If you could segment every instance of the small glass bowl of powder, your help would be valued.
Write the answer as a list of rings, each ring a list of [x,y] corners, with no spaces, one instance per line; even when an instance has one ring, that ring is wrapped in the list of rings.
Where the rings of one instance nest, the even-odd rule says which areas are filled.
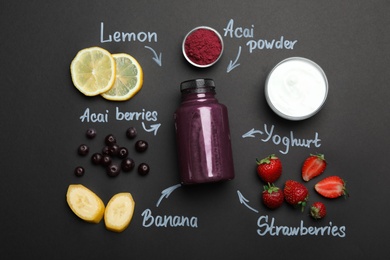
[[[223,40],[220,34],[214,29],[210,27],[206,26],[199,26],[190,31],[185,37],[182,44],[182,51],[184,56],[188,62],[194,66],[201,68],[209,67],[215,64],[219,60],[222,55],[224,47]]]

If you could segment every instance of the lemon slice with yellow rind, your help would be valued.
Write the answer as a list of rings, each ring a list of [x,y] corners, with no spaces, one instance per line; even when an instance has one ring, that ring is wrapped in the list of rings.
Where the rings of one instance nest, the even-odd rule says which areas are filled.
[[[121,232],[125,230],[129,225],[134,213],[135,203],[131,194],[127,192],[123,192],[115,195],[110,199],[106,207],[104,215],[104,219],[106,228],[111,231],[117,232]]]
[[[103,201],[92,191],[81,184],[70,184],[67,191],[66,198],[67,202],[72,211],[80,218],[88,222],[95,223],[99,223],[103,217],[105,209]]]
[[[73,83],[78,90],[87,96],[95,96],[105,92],[112,88],[115,81],[116,70],[115,61],[110,52],[100,47],[91,47],[80,50],[72,61],[70,68]]]
[[[116,64],[116,78],[113,87],[109,90],[101,94],[105,99],[115,101],[123,101],[127,100],[131,98],[142,88],[143,82],[143,72],[142,68],[138,62],[135,58],[128,54],[122,53],[112,54]]]

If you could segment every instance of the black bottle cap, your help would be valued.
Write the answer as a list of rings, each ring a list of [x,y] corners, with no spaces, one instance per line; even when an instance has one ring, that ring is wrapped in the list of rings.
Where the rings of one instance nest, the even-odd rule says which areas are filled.
[[[206,79],[198,79],[188,80],[181,83],[180,88],[181,92],[184,93],[200,93],[211,92],[215,92],[215,84],[213,80],[208,78],[204,78]]]

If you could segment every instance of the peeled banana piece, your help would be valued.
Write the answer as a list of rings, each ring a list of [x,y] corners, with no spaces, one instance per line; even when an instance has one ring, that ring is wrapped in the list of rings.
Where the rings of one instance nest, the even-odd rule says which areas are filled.
[[[106,207],[104,214],[104,220],[106,228],[111,231],[117,232],[121,232],[125,230],[129,225],[133,216],[135,205],[134,199],[130,193],[126,192],[121,192],[123,193],[118,193],[113,196],[109,201]]]
[[[99,223],[102,219],[105,211],[105,207],[103,201],[92,191],[81,184],[70,184],[67,191],[66,198],[67,202],[72,211],[80,218],[88,222],[95,223]]]

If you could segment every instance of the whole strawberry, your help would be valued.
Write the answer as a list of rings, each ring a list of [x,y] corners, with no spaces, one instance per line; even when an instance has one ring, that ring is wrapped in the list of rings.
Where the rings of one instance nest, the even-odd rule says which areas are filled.
[[[326,170],[327,163],[325,159],[323,154],[319,154],[315,155],[311,154],[304,162],[302,168],[301,174],[304,181],[308,181],[319,175],[324,172],[325,168]]]
[[[272,184],[269,184],[264,186],[264,190],[262,193],[262,198],[263,204],[267,207],[271,209],[275,209],[280,207],[283,204],[284,200],[284,195],[282,190]]]
[[[296,181],[292,180],[287,180],[285,183],[284,189],[283,191],[286,202],[293,206],[300,207],[302,212],[304,211],[308,198],[308,189],[302,184]]]
[[[336,198],[342,196],[348,196],[348,193],[346,189],[346,185],[343,179],[338,176],[330,176],[318,182],[314,187],[317,192],[321,195],[327,198],[332,198],[330,199]]]
[[[326,213],[326,208],[324,204],[325,203],[320,202],[316,202],[314,203],[313,203],[310,209],[310,215],[315,219],[321,219],[325,217],[327,212]]]
[[[280,159],[273,154],[261,160],[256,159],[257,165],[257,172],[259,176],[264,182],[268,183],[272,183],[279,179],[282,173],[282,165]]]

